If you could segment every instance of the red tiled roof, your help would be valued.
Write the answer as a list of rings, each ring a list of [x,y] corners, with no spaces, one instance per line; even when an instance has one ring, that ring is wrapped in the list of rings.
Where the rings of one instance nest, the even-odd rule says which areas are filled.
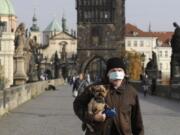
[[[152,32],[153,35],[157,37],[158,37],[159,40],[165,44],[169,44],[169,43],[171,40],[173,33],[174,32]]]
[[[129,23],[127,23],[125,28],[125,32],[128,37],[129,34],[129,36],[133,34],[133,32],[137,32],[139,34],[145,33],[144,32],[135,26]]]
[[[134,25],[133,25],[129,23],[127,23],[126,26],[125,30],[125,34],[126,36],[141,37],[156,37],[163,43],[162,46],[169,46],[169,41],[170,43],[173,33],[174,32],[146,32],[140,29]]]

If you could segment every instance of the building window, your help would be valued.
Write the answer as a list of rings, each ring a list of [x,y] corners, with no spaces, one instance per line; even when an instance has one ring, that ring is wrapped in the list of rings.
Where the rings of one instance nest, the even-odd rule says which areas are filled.
[[[7,32],[7,22],[3,21],[5,22],[0,21],[0,32]]]
[[[169,68],[169,64],[167,62],[166,64],[166,70],[170,69]]]
[[[101,38],[102,33],[100,32],[102,32],[102,28],[100,27],[93,27],[91,31],[91,44],[94,45],[98,45],[102,44],[102,36]]]
[[[137,41],[134,41],[134,47],[137,47]]]
[[[144,45],[144,41],[140,41],[140,46],[143,47]]]
[[[162,57],[162,51],[159,51],[159,57]]]
[[[131,45],[131,41],[128,41],[127,44],[129,48]]]
[[[161,64],[160,62],[160,70],[162,70],[163,66],[162,62]]]
[[[165,57],[168,57],[168,51],[165,51]]]
[[[114,3],[116,2],[113,0],[86,0],[80,1],[80,0],[77,2],[78,18],[78,24],[79,22],[88,23],[114,23],[114,20],[113,20],[115,12]],[[84,18],[80,17],[83,16]]]
[[[80,0],[79,1],[79,5],[82,5],[82,1]]]

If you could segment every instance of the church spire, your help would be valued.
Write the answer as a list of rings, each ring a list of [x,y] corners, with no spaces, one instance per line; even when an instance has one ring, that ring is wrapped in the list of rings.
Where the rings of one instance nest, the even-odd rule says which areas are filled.
[[[37,24],[37,20],[36,13],[36,9],[34,9],[34,14],[32,19],[33,23],[30,29],[31,31],[35,31],[38,32],[39,30],[39,28]]]
[[[151,23],[152,22],[149,22],[149,26],[148,31],[151,32],[152,32]]]
[[[66,20],[63,14],[62,19],[62,28],[63,32],[68,32],[66,24]]]
[[[37,21],[36,13],[36,9],[34,7],[34,11],[33,20],[32,18],[33,23],[36,23]]]

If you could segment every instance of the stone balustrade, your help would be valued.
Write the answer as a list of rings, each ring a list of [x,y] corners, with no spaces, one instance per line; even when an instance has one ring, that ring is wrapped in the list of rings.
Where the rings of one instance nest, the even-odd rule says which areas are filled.
[[[166,85],[159,84],[156,86],[156,90],[154,94],[157,96],[163,97],[167,98],[172,99],[180,100],[180,84]],[[140,82],[141,81],[131,81],[132,84],[137,90],[142,92],[142,88]]]
[[[0,116],[1,116],[17,107],[22,104],[31,99],[36,97],[45,91],[45,90],[50,84],[56,86],[62,85],[64,84],[64,80],[62,79],[55,79],[57,80],[40,81],[41,82],[30,83],[14,87],[8,88],[9,89],[0,90]]]

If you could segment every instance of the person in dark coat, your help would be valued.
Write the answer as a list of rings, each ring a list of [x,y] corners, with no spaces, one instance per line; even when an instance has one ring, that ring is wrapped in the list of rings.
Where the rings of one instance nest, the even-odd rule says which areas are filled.
[[[79,76],[75,81],[73,85],[72,93],[73,92],[74,94],[74,91],[77,91],[77,95],[80,95],[82,92],[83,94],[83,92],[86,86],[87,87],[89,84],[83,73],[80,73]]]
[[[86,123],[91,126],[94,130],[93,133],[87,126],[85,135],[144,135],[144,130],[142,118],[139,101],[138,94],[136,90],[128,83],[127,83],[125,79],[126,69],[125,65],[122,59],[118,58],[112,58],[107,61],[107,81],[102,83],[107,90],[109,92],[105,98],[105,101],[108,107],[111,108],[115,108],[116,112],[116,116],[110,117],[105,113],[104,112],[100,112],[97,114],[89,114],[88,111],[88,104],[93,97],[93,93],[90,88],[94,85],[100,85],[98,84],[91,84],[93,85],[87,87],[82,94],[75,99],[73,105],[75,114],[77,115],[80,120],[84,123]]]

